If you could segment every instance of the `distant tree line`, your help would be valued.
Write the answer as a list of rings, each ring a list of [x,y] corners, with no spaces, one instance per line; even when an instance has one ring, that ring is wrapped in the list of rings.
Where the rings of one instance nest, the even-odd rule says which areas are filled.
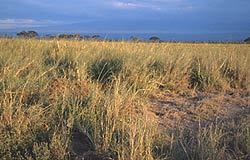
[[[49,38],[64,39],[79,40],[98,40],[100,39],[100,35],[95,35],[91,36],[87,35],[82,36],[79,34],[58,34],[60,35],[52,36],[47,37]]]
[[[96,35],[98,34],[92,36],[86,35],[82,36],[79,34],[62,34],[54,35],[48,34],[44,37],[50,39],[63,39],[80,40],[100,40],[100,35]],[[35,31],[22,31],[16,34],[16,35],[21,38],[35,38],[39,36],[39,34]],[[151,42],[161,42],[160,38],[156,36],[153,36],[149,38],[150,43]],[[143,41],[137,36],[131,36],[130,39],[132,41],[136,42]]]
[[[99,35],[97,34],[92,36],[88,35],[84,35],[82,36],[79,34],[60,34],[56,35],[48,34],[44,36],[40,37],[39,38],[39,34],[35,31],[31,31],[23,31],[16,33],[17,37],[24,38],[37,38],[56,39],[60,39],[79,40],[96,40],[94,41],[101,40]],[[168,42],[177,43],[181,41],[166,41],[161,40],[158,36],[151,36],[148,40],[144,40],[137,36],[131,36],[129,39],[129,41],[136,42],[155,42],[153,43]],[[184,43],[243,43],[250,43],[250,37],[247,37],[249,38],[245,38],[242,42],[234,42],[216,41],[198,41],[200,42],[194,41],[182,41]],[[5,35],[0,35],[0,38],[12,38],[12,36],[7,34],[3,34]],[[101,41],[120,41],[122,40],[110,39],[106,39],[104,40]]]
[[[152,42],[162,42],[162,40],[157,36],[153,36],[149,38],[149,41]],[[130,40],[134,42],[138,42],[143,41],[139,38],[141,37],[136,36],[132,36],[131,35]]]
[[[61,34],[55,35],[47,34],[44,38],[52,39],[56,38],[57,39],[63,39],[80,40],[98,40],[100,39],[100,35],[95,35],[91,36],[87,35],[82,36],[79,34]],[[36,38],[40,35],[35,31],[21,31],[22,32],[18,32],[16,35],[21,38]]]

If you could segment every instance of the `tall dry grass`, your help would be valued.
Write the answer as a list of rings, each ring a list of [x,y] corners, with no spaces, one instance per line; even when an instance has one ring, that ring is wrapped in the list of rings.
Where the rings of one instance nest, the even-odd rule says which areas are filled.
[[[191,130],[187,133],[183,131],[159,133],[158,126],[148,112],[149,96],[168,91],[187,95],[199,92],[226,92],[238,89],[249,90],[250,86],[250,45],[236,44],[198,44],[110,42],[80,41],[52,40],[18,39],[2,39],[0,41],[0,159],[69,159],[75,156],[73,135],[76,130],[87,137],[90,142],[88,150],[100,154],[107,154],[115,159],[218,159],[222,153],[232,152],[225,155],[234,159],[232,155],[245,158],[249,155],[249,127],[239,127],[233,126],[233,131],[227,130],[221,125],[213,125],[195,130]],[[233,151],[227,150],[229,145],[234,145]],[[160,139],[168,136],[169,141]],[[227,140],[231,136],[233,140]]]

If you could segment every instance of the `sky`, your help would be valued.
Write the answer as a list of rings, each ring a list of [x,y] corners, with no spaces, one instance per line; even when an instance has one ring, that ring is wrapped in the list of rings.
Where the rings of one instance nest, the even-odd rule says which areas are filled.
[[[160,33],[199,34],[203,33],[210,34],[214,34],[218,33],[229,34],[242,35],[250,36],[250,0],[139,0],[53,0],[0,0],[0,32],[6,32],[26,30],[36,30],[42,32],[86,32],[109,33]]]

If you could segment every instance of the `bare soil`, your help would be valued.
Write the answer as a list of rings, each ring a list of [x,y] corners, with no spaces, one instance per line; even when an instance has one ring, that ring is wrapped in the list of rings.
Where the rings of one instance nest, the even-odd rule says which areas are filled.
[[[250,114],[250,92],[244,91],[236,91],[238,92],[226,93],[199,93],[194,96],[178,95],[180,94],[168,93],[162,94],[151,98],[150,116],[153,116],[158,123],[160,127],[160,129],[164,129],[178,127],[189,127],[198,123],[199,122],[205,122],[214,121],[215,119],[219,119],[223,120],[228,119],[233,119],[246,114]]]

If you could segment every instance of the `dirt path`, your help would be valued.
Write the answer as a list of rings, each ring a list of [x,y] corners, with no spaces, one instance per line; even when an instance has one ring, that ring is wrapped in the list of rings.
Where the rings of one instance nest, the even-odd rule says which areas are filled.
[[[171,93],[162,94],[156,97],[151,98],[151,106],[150,111],[151,113],[159,124],[161,128],[166,128],[178,126],[179,127],[183,127],[192,125],[199,121],[211,121],[217,118],[222,119],[228,119],[235,118],[244,114],[250,114],[250,92],[240,92],[240,91],[236,93],[226,94],[204,93],[200,93],[193,97],[189,96],[184,96]]]

